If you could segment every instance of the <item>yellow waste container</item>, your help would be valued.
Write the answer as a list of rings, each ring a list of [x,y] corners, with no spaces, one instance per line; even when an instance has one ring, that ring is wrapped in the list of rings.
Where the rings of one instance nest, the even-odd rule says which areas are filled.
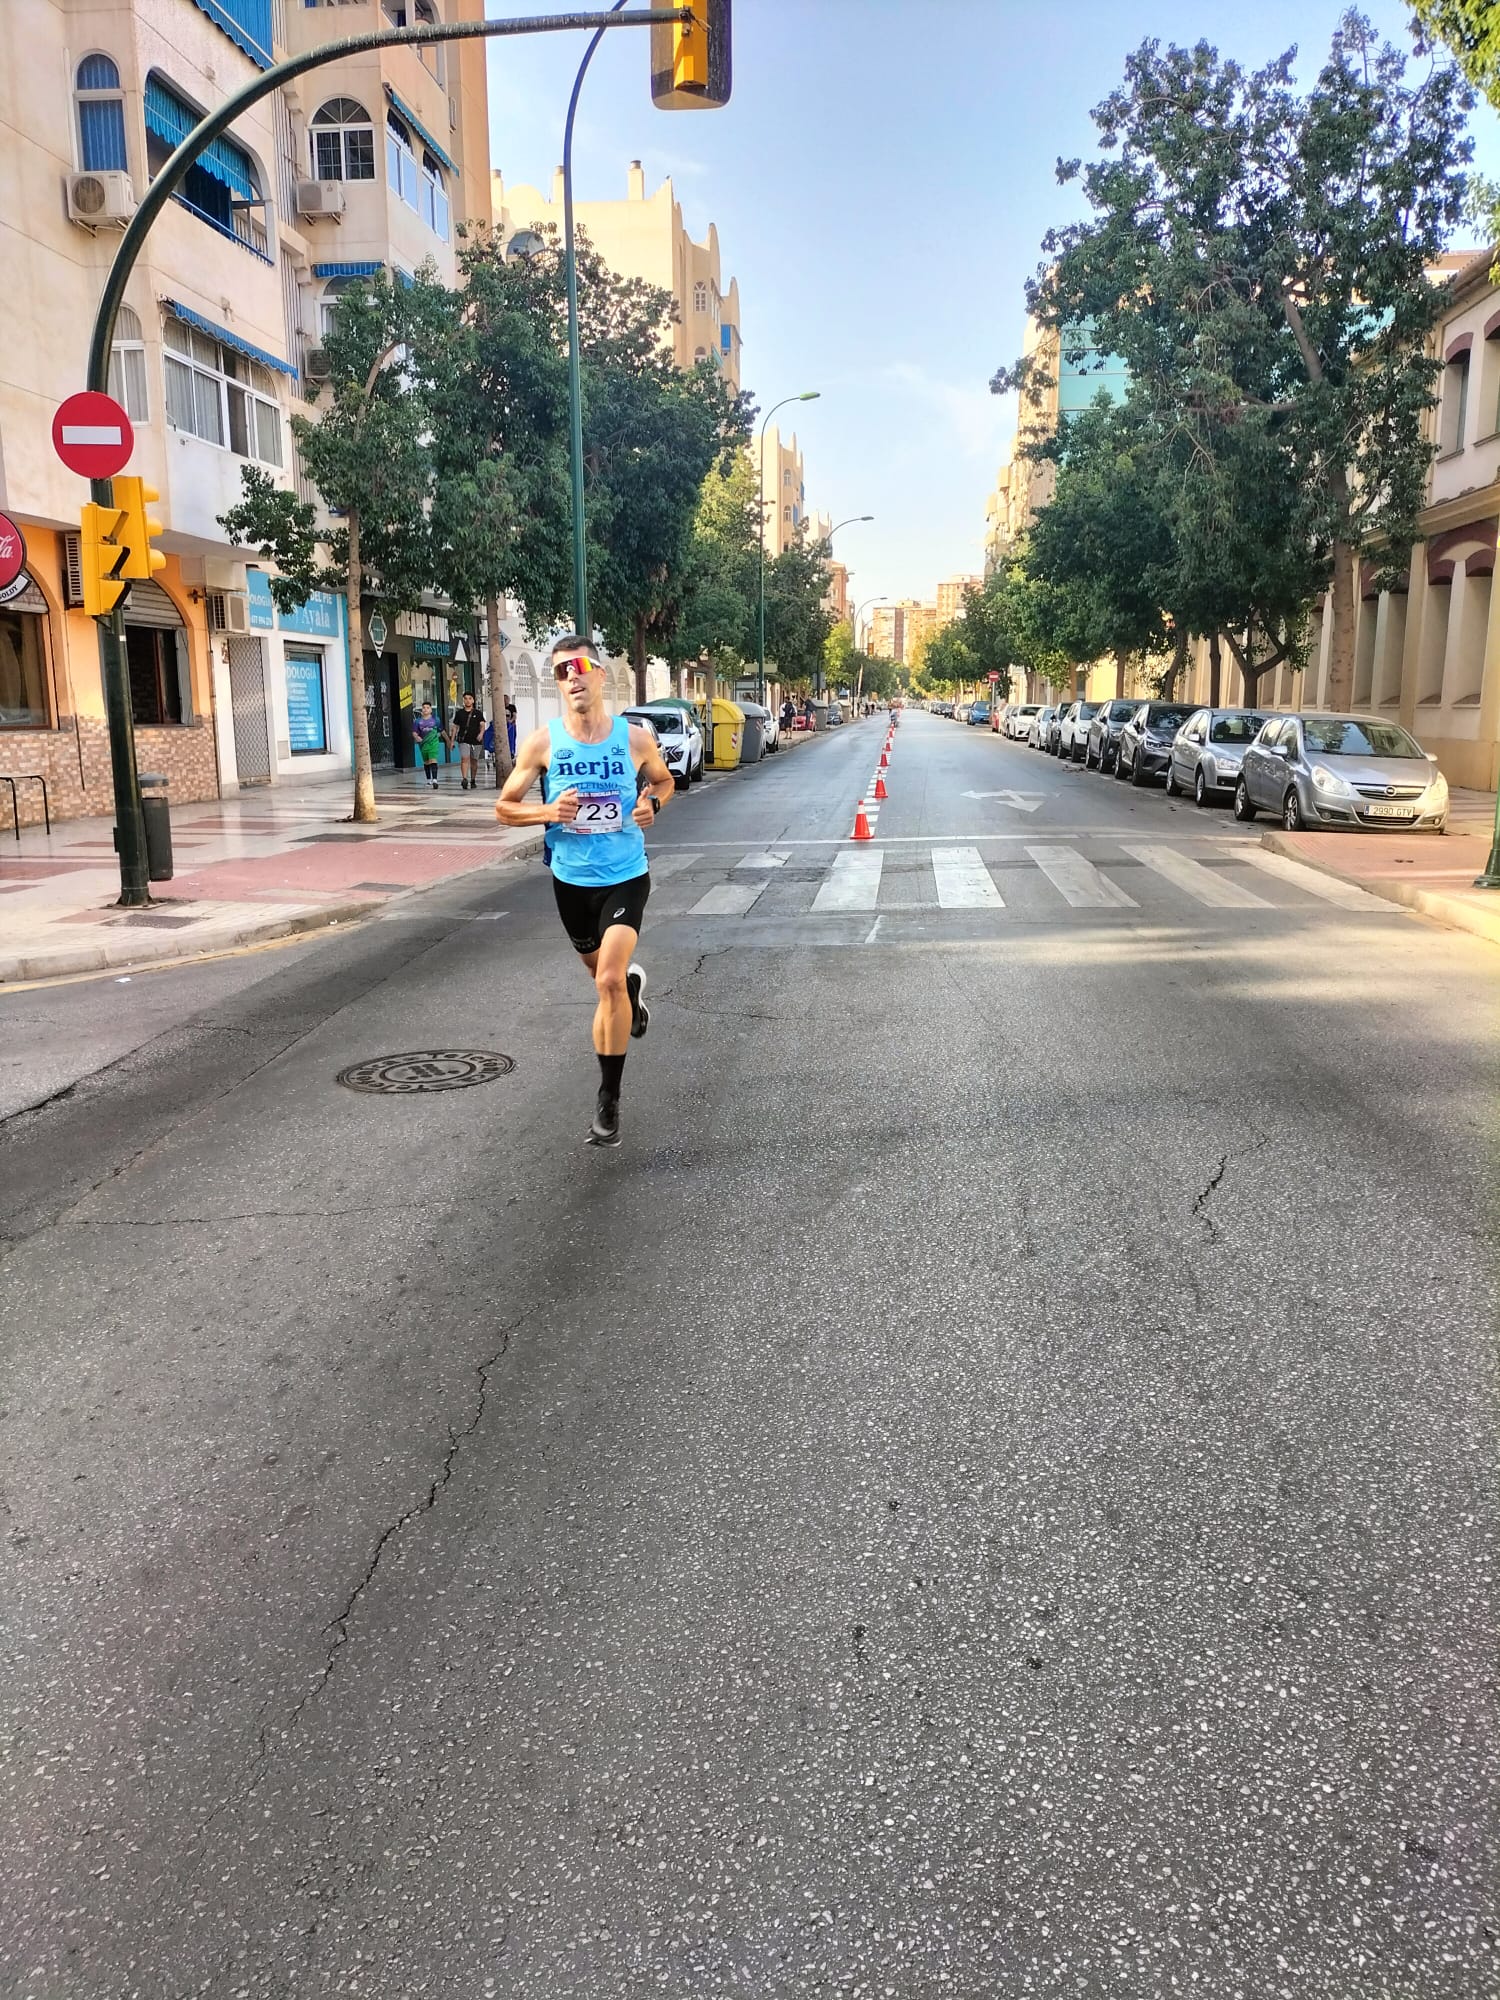
[[[713,737],[710,764],[714,770],[725,771],[736,769],[740,762],[744,733],[744,713],[737,704],[725,698],[715,697],[713,704]]]

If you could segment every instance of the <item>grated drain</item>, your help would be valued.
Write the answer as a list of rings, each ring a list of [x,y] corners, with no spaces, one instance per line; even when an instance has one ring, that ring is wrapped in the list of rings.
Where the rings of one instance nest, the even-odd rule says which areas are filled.
[[[344,1068],[336,1077],[337,1084],[354,1091],[369,1094],[405,1094],[460,1089],[487,1083],[512,1072],[515,1066],[511,1057],[491,1051],[431,1050],[375,1057]]]

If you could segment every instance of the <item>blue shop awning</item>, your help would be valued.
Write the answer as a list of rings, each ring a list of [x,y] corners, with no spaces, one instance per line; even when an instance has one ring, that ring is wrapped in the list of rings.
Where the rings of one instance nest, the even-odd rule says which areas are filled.
[[[356,261],[352,262],[333,262],[313,264],[313,276],[321,280],[341,278],[346,279],[362,279],[378,275],[385,267],[378,261]]]
[[[387,85],[386,94],[391,107],[422,141],[428,150],[446,170],[456,175],[459,169],[445,150],[399,96]]]
[[[195,4],[245,53],[264,71],[272,66],[272,0],[195,0]]]
[[[204,116],[169,88],[153,73],[147,77],[144,95],[144,113],[147,129],[176,149]],[[234,142],[221,135],[199,154],[195,164],[228,186],[234,195],[250,203],[262,199],[254,180],[249,156]]]
[[[296,378],[298,370],[281,358],[247,340],[243,336],[212,321],[174,300],[163,298],[161,304],[183,323],[192,326],[226,346],[271,369]]]

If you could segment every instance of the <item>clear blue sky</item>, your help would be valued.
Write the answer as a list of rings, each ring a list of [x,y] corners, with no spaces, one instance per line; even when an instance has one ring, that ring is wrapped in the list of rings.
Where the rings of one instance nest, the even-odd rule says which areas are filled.
[[[718,224],[725,279],[739,277],[746,384],[764,407],[795,390],[818,389],[822,399],[794,412],[806,457],[809,506],[877,518],[836,538],[858,594],[930,597],[940,575],[980,568],[985,499],[1015,418],[1012,404],[988,393],[992,371],[1020,351],[1024,279],[1037,265],[1044,230],[1073,215],[1078,192],[1055,185],[1055,158],[1093,152],[1089,110],[1121,80],[1126,53],[1148,36],[1184,43],[1204,38],[1251,66],[1296,43],[1304,75],[1315,70],[1342,9],[1328,0],[1080,0],[1058,10],[1006,0],[735,0],[734,99],[721,113],[661,114],[649,103],[644,30],[607,35],[586,80],[574,155],[579,199],[623,198],[627,161],[642,158],[650,190],[669,173],[695,236]],[[562,123],[582,38],[558,36],[492,44],[489,69],[493,160],[509,180],[545,185],[561,154]],[[1473,115],[1479,167],[1500,178],[1500,120],[1484,105]],[[1365,9],[1381,29],[1406,43],[1408,11],[1395,0],[1379,0]],[[491,16],[530,11],[516,0],[487,0]]]

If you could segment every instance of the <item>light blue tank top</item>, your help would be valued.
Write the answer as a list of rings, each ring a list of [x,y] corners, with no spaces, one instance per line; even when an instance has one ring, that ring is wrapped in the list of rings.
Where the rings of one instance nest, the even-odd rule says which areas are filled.
[[[648,871],[643,832],[631,819],[638,797],[637,777],[629,746],[629,723],[616,717],[608,737],[596,744],[579,743],[568,731],[562,718],[549,722],[549,760],[545,778],[545,797],[550,801],[572,787],[581,795],[578,821],[548,826],[548,843],[552,873],[560,880],[580,887],[602,887],[624,882]]]

